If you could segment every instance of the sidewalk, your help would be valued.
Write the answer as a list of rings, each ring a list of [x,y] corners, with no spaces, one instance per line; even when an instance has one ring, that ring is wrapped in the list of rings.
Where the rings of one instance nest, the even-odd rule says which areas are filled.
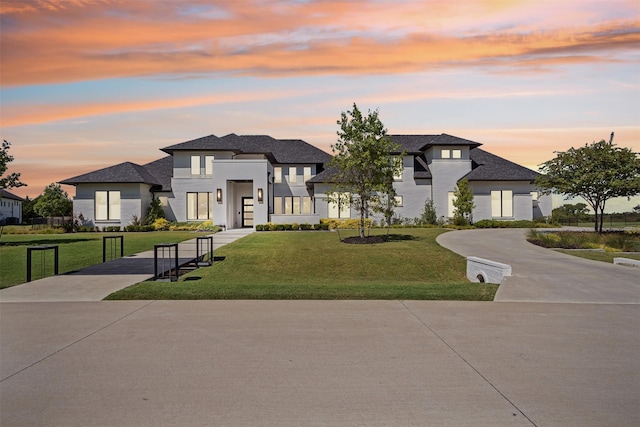
[[[154,277],[154,251],[150,250],[104,263],[98,264],[73,272],[52,276],[0,290],[0,302],[59,302],[82,301],[100,301],[110,294],[119,290]],[[235,229],[213,234],[213,251],[251,233],[254,229]],[[179,261],[180,266],[196,258],[196,238],[180,243],[178,247]]]

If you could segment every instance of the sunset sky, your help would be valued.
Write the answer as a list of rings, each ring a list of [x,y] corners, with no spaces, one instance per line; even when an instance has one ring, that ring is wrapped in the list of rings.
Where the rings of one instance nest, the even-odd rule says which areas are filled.
[[[12,143],[10,152],[15,158],[8,171],[20,172],[27,186],[10,190],[17,195],[35,197],[50,183],[127,160],[141,164],[163,157],[159,148],[211,134],[267,134],[279,139],[301,138],[329,152],[336,139],[336,119],[356,101],[361,110],[377,109],[390,134],[451,134],[483,143],[483,149],[536,170],[539,164],[554,157],[554,153],[606,138],[615,130],[615,143],[640,153],[640,0],[469,0],[379,1],[137,0],[1,0],[0,9],[0,137]],[[640,203],[639,197],[610,204],[608,211],[622,211]],[[64,187],[73,197],[75,188]]]

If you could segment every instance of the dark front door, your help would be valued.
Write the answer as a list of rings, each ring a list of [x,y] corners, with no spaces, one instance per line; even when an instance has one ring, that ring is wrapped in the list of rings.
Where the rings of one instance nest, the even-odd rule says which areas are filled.
[[[242,197],[242,227],[254,227],[254,201],[253,197]]]

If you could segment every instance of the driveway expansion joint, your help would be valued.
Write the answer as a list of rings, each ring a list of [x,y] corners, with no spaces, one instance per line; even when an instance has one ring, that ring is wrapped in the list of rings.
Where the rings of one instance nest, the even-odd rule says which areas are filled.
[[[404,301],[399,301],[402,306],[420,323],[426,328],[456,355],[461,360],[469,367],[492,388],[519,413],[535,427],[538,425],[530,418],[510,399],[495,385],[463,356],[441,336],[422,319],[412,310],[406,305]]]

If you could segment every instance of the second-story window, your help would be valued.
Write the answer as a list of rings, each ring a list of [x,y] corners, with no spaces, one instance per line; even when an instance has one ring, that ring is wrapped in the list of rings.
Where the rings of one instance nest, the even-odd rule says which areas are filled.
[[[200,166],[200,156],[195,155],[191,155],[191,175],[200,175],[201,171]]]
[[[214,156],[210,155],[206,155],[205,158],[205,175],[212,175],[213,173],[213,166]]]
[[[274,183],[281,183],[282,181],[282,168],[280,167],[274,167]]]
[[[297,183],[297,168],[295,167],[290,167],[289,170],[289,183]]]

